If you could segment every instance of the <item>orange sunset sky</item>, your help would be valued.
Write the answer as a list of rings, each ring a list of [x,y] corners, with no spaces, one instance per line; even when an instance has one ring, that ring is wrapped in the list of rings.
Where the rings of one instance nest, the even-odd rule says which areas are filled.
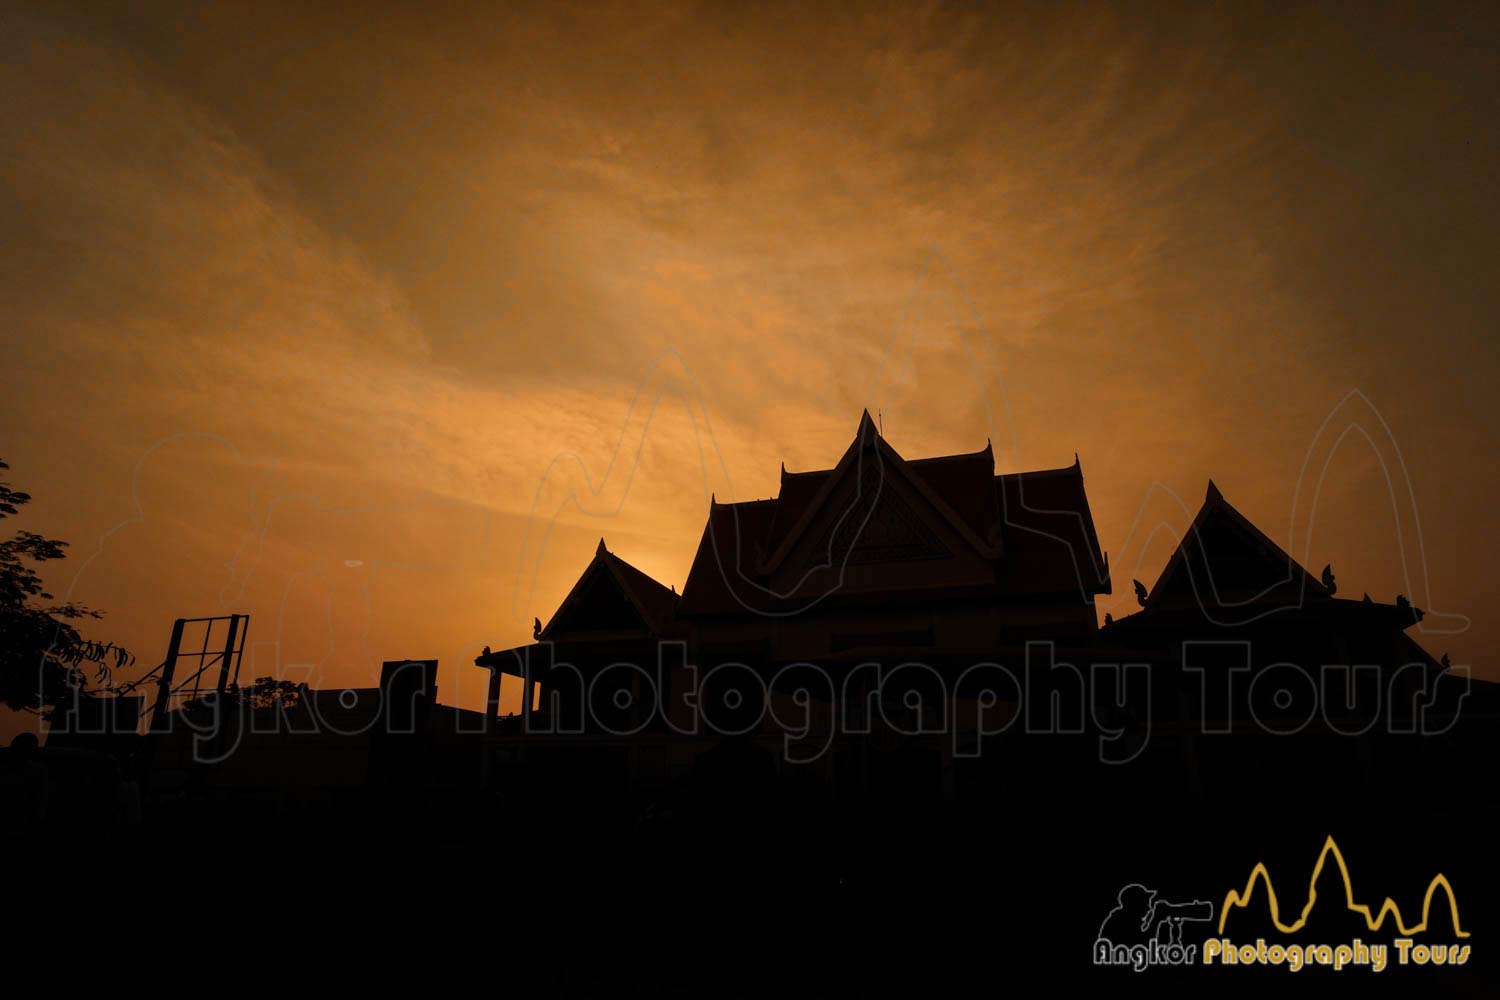
[[[1127,613],[1133,576],[1152,583],[1213,478],[1231,502],[1316,572],[1331,561],[1343,596],[1407,594],[1430,614],[1418,641],[1496,679],[1496,549],[1500,207],[1497,201],[1500,21],[1494,4],[865,6],[697,4],[178,5],[10,5],[0,16],[0,328],[5,360],[0,453],[35,502],[7,526],[69,539],[73,554],[47,575],[55,593],[107,611],[88,631],[158,662],[174,617],[250,612],[249,676],[280,674],[323,686],[369,685],[382,658],[440,658],[440,700],[478,707],[484,694],[475,654],[528,640],[533,615],[547,620],[604,535],[612,550],[663,582],[682,587],[710,501],[774,496],[780,471],[832,466],[867,406],[908,458],[994,446],[1002,471],[1081,463],[1116,589],[1099,610]]]

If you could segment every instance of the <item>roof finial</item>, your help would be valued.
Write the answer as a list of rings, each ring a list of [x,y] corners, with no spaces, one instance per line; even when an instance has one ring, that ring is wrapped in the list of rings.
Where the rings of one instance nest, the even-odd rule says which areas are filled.
[[[605,540],[601,535],[596,551],[596,555],[602,555],[608,552],[605,542]]]
[[[878,432],[883,439],[883,410],[877,410]]]

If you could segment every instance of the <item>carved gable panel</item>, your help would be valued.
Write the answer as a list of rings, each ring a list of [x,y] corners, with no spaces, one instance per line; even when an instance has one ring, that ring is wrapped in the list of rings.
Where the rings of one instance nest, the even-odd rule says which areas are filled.
[[[841,507],[822,530],[812,551],[814,558],[825,558],[834,565],[849,565],[945,558],[952,554],[926,519],[912,507],[874,461],[865,461],[860,471],[857,491],[849,491],[835,503]]]

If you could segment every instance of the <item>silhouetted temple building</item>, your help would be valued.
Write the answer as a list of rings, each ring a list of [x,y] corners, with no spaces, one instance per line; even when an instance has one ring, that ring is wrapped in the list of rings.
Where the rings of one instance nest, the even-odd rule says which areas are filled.
[[[1100,634],[1101,645],[1125,648],[1146,656],[1160,670],[1175,666],[1204,671],[1210,686],[1208,708],[1232,705],[1227,693],[1213,687],[1241,671],[1240,692],[1247,693],[1258,672],[1284,664],[1293,665],[1315,683],[1327,679],[1342,703],[1319,699],[1320,714],[1357,716],[1371,701],[1357,685],[1346,693],[1346,676],[1355,665],[1372,670],[1360,682],[1380,683],[1383,700],[1395,696],[1398,710],[1410,712],[1415,701],[1445,668],[1407,634],[1425,615],[1402,596],[1394,603],[1340,597],[1331,566],[1318,579],[1235,509],[1211,481],[1201,508],[1137,612],[1108,625]],[[1260,717],[1301,713],[1305,704],[1278,705],[1269,700],[1254,707]]]
[[[1144,780],[1178,801],[1190,801],[1217,778],[1216,753],[1242,769],[1282,759],[1291,768],[1319,759],[1371,775],[1372,740],[1342,739],[1378,714],[1399,730],[1440,693],[1448,700],[1428,722],[1457,707],[1456,681],[1406,633],[1423,615],[1402,597],[1395,604],[1338,597],[1331,567],[1317,579],[1230,505],[1211,482],[1202,508],[1136,613],[1098,627],[1094,598],[1112,592],[1109,565],[1097,539],[1080,466],[997,475],[992,449],[909,461],[889,445],[865,412],[852,442],[832,469],[783,473],[776,498],[734,503],[713,502],[681,596],[611,553],[604,542],[534,643],[478,657],[490,678],[491,762],[543,783],[585,775],[601,789],[666,790],[730,737],[786,764],[788,730],[821,749],[795,771],[834,789],[909,793],[1033,785],[1044,796],[1058,783],[1121,782],[1125,772],[1098,770],[1104,728],[1151,741],[1122,786]],[[1015,684],[984,696],[963,686],[973,667],[1014,667]],[[968,751],[995,729],[1008,730],[1003,775]],[[1091,669],[1122,664],[1148,669],[1147,702],[1124,703],[1126,675]],[[496,719],[502,674],[522,679],[522,717]],[[1080,737],[1039,744],[1016,736],[1041,731]],[[1250,751],[1249,743],[1295,732],[1301,737]],[[1249,734],[1231,748],[1213,736],[1231,730]],[[996,725],[1025,714],[1026,726]]]
[[[699,658],[694,662],[819,662],[874,653],[923,655],[987,650],[1041,638],[1072,644],[1086,643],[1097,627],[1094,596],[1111,592],[1108,565],[1100,550],[1079,464],[1059,469],[997,476],[991,446],[973,453],[907,461],[885,441],[866,412],[854,440],[833,469],[783,473],[778,497],[723,505],[714,501],[681,598],[607,550],[604,541],[567,598],[536,637],[588,658],[592,650],[621,659],[637,653],[654,662],[658,640],[679,638]],[[515,673],[524,648],[481,656],[480,665]]]
[[[907,460],[882,437],[866,411],[850,446],[832,469],[787,473],[774,499],[712,505],[681,597],[600,546],[574,587],[545,626],[538,622],[535,644],[483,655],[475,662],[492,671],[489,702],[494,713],[502,673],[524,680],[523,717],[500,729],[573,735],[572,746],[628,731],[632,747],[670,730],[669,719],[689,729],[685,699],[696,678],[704,678],[698,706],[720,732],[744,729],[769,706],[755,701],[755,685],[737,684],[749,670],[767,681],[788,664],[817,664],[836,682],[853,664],[917,661],[951,671],[1033,640],[1050,640],[1066,648],[1084,648],[1098,631],[1094,596],[1111,591],[1108,564],[1099,546],[1079,466],[998,476],[991,446],[967,454]],[[621,662],[656,668],[654,698],[668,710],[653,719],[639,673],[617,669]],[[850,691],[828,692],[830,703]],[[671,757],[666,747],[649,752]]]
[[[1242,799],[1247,788],[1275,789],[1279,803],[1309,812],[1357,809],[1374,795],[1415,805],[1422,796],[1452,795],[1465,763],[1460,742],[1485,736],[1483,726],[1456,726],[1461,707],[1468,720],[1494,714],[1494,685],[1454,676],[1408,633],[1425,614],[1400,595],[1394,603],[1340,596],[1331,565],[1317,578],[1239,512],[1211,481],[1200,509],[1137,612],[1105,626],[1098,635],[1100,658],[1149,664],[1152,680],[1154,750],[1171,749],[1151,772],[1160,792],[1198,802]],[[1317,774],[1341,776],[1340,780],[1308,780]]]
[[[1079,467],[997,476],[991,446],[973,453],[906,461],[886,442],[865,412],[854,441],[833,469],[783,474],[777,498],[729,504],[713,503],[677,612],[695,649],[749,650],[776,660],[815,659],[858,649],[983,649],[1027,638],[1082,642],[1097,628],[1093,596],[1110,591],[1108,568],[1100,551]]]

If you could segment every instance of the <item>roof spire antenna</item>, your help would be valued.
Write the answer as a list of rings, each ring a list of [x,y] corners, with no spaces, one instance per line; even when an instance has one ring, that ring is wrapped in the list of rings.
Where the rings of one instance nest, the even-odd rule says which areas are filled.
[[[878,409],[877,412],[877,417],[879,432],[880,435],[883,439],[883,411]]]

